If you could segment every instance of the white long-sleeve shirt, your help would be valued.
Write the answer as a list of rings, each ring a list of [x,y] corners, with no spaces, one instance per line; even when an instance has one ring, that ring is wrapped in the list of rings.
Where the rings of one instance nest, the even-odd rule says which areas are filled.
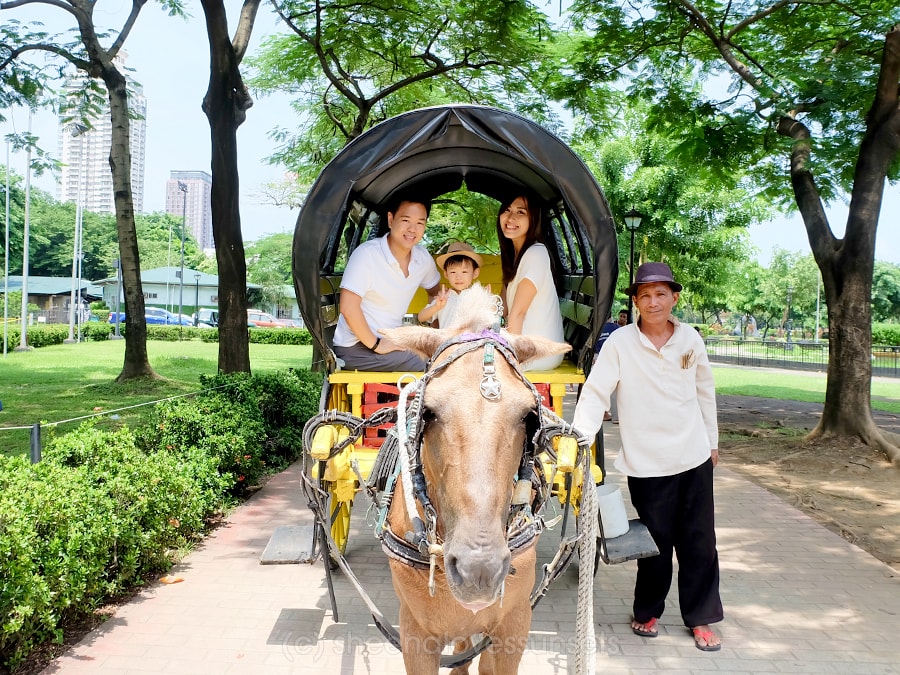
[[[671,317],[676,331],[659,351],[640,331],[637,324],[630,324],[612,333],[606,341],[584,385],[575,410],[573,424],[579,432],[592,439],[599,430],[613,391],[617,396],[622,448],[615,461],[615,467],[625,475],[639,477],[655,477],[676,474],[697,467],[710,457],[712,449],[718,448],[718,431],[714,381],[704,343],[697,331]]]

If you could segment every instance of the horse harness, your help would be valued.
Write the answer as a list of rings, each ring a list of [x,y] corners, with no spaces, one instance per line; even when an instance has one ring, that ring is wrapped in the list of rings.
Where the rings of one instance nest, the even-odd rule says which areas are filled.
[[[398,475],[402,468],[400,462],[386,488],[376,527],[376,536],[381,539],[383,549],[389,557],[416,568],[431,568],[429,591],[434,594],[433,575],[437,557],[443,554],[438,540],[436,511],[428,495],[421,459],[421,448],[426,425],[421,410],[425,389],[431,379],[464,355],[483,348],[482,371],[480,393],[487,401],[501,398],[501,384],[496,375],[496,358],[498,354],[505,359],[519,379],[529,388],[535,401],[533,412],[528,418],[530,427],[527,431],[518,472],[514,479],[518,485],[524,479],[527,483],[514,490],[514,496],[507,522],[507,543],[512,554],[531,546],[546,526],[540,512],[544,503],[540,498],[542,491],[538,490],[538,504],[532,505],[526,497],[531,495],[531,484],[541,475],[534,470],[535,448],[533,440],[542,425],[541,396],[519,368],[515,351],[494,327],[476,333],[463,333],[440,345],[428,363],[424,375],[414,382],[410,395],[415,395],[407,413],[407,437],[399,452],[410,452],[410,470],[415,497],[421,507],[425,520],[411,513],[414,531],[400,535],[391,530],[386,521]],[[452,347],[456,350],[446,359],[435,365],[433,360]],[[398,421],[398,434],[403,432]]]
[[[367,484],[355,466],[357,478],[379,509],[376,531],[386,555],[413,567],[430,569],[429,592],[434,595],[434,569],[442,548],[437,536],[437,513],[428,496],[420,452],[426,424],[421,411],[425,388],[431,379],[465,354],[483,348],[481,395],[491,401],[501,396],[501,383],[496,377],[496,355],[500,354],[532,393],[535,403],[528,425],[507,524],[507,543],[512,554],[534,544],[540,533],[564,517],[558,516],[546,523],[542,514],[547,501],[547,486],[550,481],[536,467],[536,448],[547,454],[555,466],[556,454],[552,441],[558,436],[575,436],[580,450],[577,463],[588,462],[590,442],[576,434],[572,427],[542,405],[540,394],[519,368],[515,351],[499,332],[499,325],[476,333],[463,333],[440,345],[429,360],[424,375],[403,387],[397,408],[382,408],[365,420],[334,410],[315,415],[306,424],[303,432],[304,446],[309,447],[314,432],[320,425],[337,423],[347,427],[349,435],[332,446],[329,458],[337,455],[360,437],[363,428],[395,421],[400,461],[390,476],[379,504],[375,490]],[[379,630],[396,648],[402,651],[399,634],[375,604],[355,575],[326,527],[328,521],[323,490],[305,473],[303,479],[317,523],[317,533],[315,537],[351,582],[368,608]],[[406,500],[414,530],[400,536],[385,525],[397,478],[403,479],[402,465],[406,463],[414,497]],[[551,562],[544,565],[542,578],[531,594],[531,607],[535,607],[554,581],[566,570],[578,546],[579,535],[562,539],[559,549]],[[487,635],[463,653],[441,656],[441,667],[452,668],[467,664],[492,643]],[[333,613],[337,622],[338,613],[328,562],[325,569]],[[435,359],[454,345],[456,350],[448,358],[434,365]],[[418,501],[427,522],[423,520],[411,504]],[[412,396],[407,412],[406,402]]]

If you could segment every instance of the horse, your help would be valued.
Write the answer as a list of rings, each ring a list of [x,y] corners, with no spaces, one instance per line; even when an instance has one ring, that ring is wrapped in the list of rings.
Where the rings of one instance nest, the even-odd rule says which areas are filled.
[[[414,509],[408,508],[411,491],[396,490],[387,513],[383,543],[388,554],[393,585],[399,601],[399,635],[406,672],[415,675],[437,674],[442,650],[451,643],[457,655],[470,647],[472,635],[481,634],[490,638],[490,646],[480,654],[479,674],[509,675],[517,672],[526,643],[531,621],[530,595],[534,585],[538,526],[531,535],[510,539],[510,516],[517,476],[531,468],[522,462],[540,418],[540,398],[518,368],[529,361],[569,350],[569,345],[534,336],[515,335],[499,329],[496,297],[477,285],[462,292],[454,324],[444,328],[409,326],[382,331],[389,340],[430,360],[419,389],[418,434],[413,433],[413,466],[419,477]],[[468,663],[453,668],[451,675],[468,674]]]

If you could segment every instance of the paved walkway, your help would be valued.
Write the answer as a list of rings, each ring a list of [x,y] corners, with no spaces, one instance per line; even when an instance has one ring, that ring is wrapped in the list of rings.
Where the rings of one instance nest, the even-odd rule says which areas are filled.
[[[594,582],[598,673],[696,673],[709,671],[733,673],[900,673],[900,581],[896,572],[775,497],[722,466],[716,471],[717,527],[726,620],[716,626],[724,642],[718,653],[700,653],[680,621],[674,589],[656,640],[634,636],[629,629],[634,563],[601,567]],[[49,666],[44,673],[99,673],[104,675],[154,672],[203,674],[395,674],[403,672],[401,655],[384,640],[350,585],[339,575],[335,578],[340,622],[333,621],[321,565],[259,565],[259,558],[277,526],[312,524],[299,490],[297,465],[277,476],[172,571],[183,583],[151,586],[119,610],[117,614]],[[577,571],[574,566],[552,588],[536,610],[520,674],[548,675],[572,672]],[[361,513],[355,513],[348,553],[349,562],[387,617],[396,617],[397,607],[384,557]],[[553,531],[543,535],[538,556],[546,563],[559,543]],[[619,445],[616,427],[608,424],[607,453],[611,457]],[[723,414],[730,405],[753,405],[750,400],[722,398]],[[624,479],[611,473],[610,480],[624,487]]]

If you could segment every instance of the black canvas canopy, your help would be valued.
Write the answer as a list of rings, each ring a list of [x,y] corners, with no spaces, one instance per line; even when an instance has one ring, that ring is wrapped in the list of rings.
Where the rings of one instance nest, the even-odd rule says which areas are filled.
[[[562,140],[544,128],[516,114],[494,108],[469,105],[447,105],[416,110],[384,121],[352,141],[325,167],[311,189],[299,214],[293,241],[293,276],[301,313],[319,349],[326,355],[330,350],[321,313],[322,277],[337,273],[335,266],[359,244],[364,231],[371,237],[378,228],[365,223],[381,213],[396,194],[417,195],[424,201],[458,190],[464,183],[469,190],[500,200],[526,188],[543,200],[550,219],[544,239],[568,285],[561,292],[578,294],[589,284],[593,310],[588,329],[567,334],[577,360],[582,364],[610,308],[618,272],[618,257],[614,222],[602,191],[586,166]]]

